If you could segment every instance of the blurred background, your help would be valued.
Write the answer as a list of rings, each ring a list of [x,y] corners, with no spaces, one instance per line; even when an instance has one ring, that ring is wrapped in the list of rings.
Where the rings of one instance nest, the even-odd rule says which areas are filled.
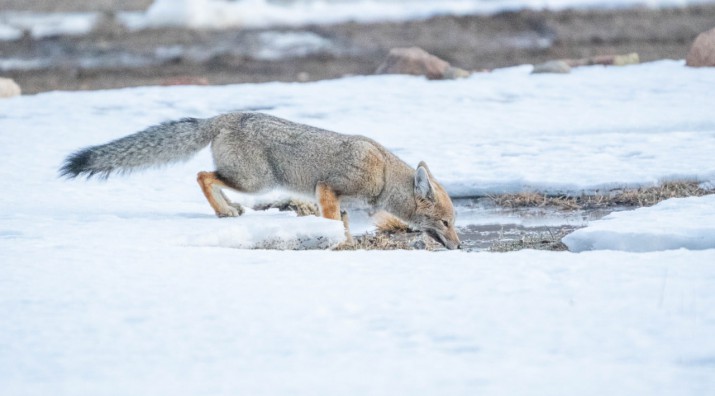
[[[698,34],[715,26],[715,3],[710,1],[562,0],[387,0],[157,0],[93,1],[71,0],[0,0],[0,77],[15,79],[25,94],[54,90],[100,89],[147,85],[219,84],[274,81],[308,81],[374,73],[392,48],[418,46],[460,68],[471,71],[481,71],[521,64],[536,64],[556,59],[578,59],[604,55],[638,53],[641,62],[662,59],[684,59],[693,40]]]

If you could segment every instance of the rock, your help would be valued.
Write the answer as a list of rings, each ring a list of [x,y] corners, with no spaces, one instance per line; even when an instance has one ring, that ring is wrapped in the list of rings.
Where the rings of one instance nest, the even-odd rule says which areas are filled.
[[[0,98],[5,98],[10,97],[17,96],[21,95],[21,89],[19,85],[13,80],[8,78],[4,78],[0,77]]]
[[[540,64],[534,65],[533,69],[531,73],[533,74],[546,73],[558,73],[563,74],[570,73],[571,69],[568,63],[562,60],[553,60],[555,61],[550,61]]]
[[[161,83],[162,86],[168,86],[191,85],[198,85],[202,86],[210,84],[209,83],[208,79],[204,77],[194,76],[175,76],[164,79]]]
[[[417,47],[412,47],[408,48],[395,48],[391,49],[385,61],[376,69],[376,74],[398,74],[423,75],[430,79],[451,79],[467,77],[471,74],[465,70],[453,67],[447,62]]]
[[[613,56],[613,65],[618,66],[622,66],[636,64],[640,64],[640,61],[638,53],[628,53],[630,54],[619,55]]]
[[[686,58],[686,65],[692,67],[711,67],[715,66],[715,27],[698,35],[691,47]]]

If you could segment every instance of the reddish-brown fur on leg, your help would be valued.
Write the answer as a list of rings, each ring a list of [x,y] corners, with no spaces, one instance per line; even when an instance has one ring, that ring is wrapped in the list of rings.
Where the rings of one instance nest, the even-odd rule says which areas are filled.
[[[336,194],[330,187],[323,183],[319,183],[316,187],[316,194],[321,211],[322,217],[330,219],[341,220],[339,204],[339,200]]]
[[[228,206],[229,205],[222,192],[217,188],[229,187],[221,180],[220,180],[215,172],[199,172],[197,176],[197,180],[203,192],[209,203],[219,217],[231,216],[235,216],[238,214],[233,214]],[[225,201],[220,203],[217,199],[216,194],[220,194],[221,198]]]

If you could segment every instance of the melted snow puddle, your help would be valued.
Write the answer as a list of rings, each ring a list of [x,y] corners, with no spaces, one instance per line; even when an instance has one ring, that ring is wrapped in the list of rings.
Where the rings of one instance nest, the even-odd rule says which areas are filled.
[[[498,244],[541,238],[545,241],[557,241],[565,235],[577,229],[587,226],[591,221],[598,220],[611,213],[625,208],[591,209],[581,210],[561,210],[552,207],[526,208],[505,208],[494,206],[488,198],[454,200],[455,208],[457,212],[457,223],[458,233],[464,249],[472,251],[480,251],[489,249]]]

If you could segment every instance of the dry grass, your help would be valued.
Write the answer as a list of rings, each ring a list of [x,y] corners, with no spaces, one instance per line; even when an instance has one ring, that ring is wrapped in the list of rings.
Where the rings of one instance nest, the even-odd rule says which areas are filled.
[[[698,181],[676,181],[672,182],[665,182],[658,186],[633,189],[624,189],[614,190],[604,193],[598,193],[590,195],[571,196],[563,195],[549,195],[532,192],[524,192],[509,194],[494,195],[489,197],[497,206],[508,208],[529,208],[550,207],[565,210],[573,210],[594,209],[624,206],[641,207],[654,205],[666,199],[683,197],[700,196],[715,193],[715,191],[703,189]]]
[[[404,222],[396,217],[386,212],[378,212],[372,218],[378,230],[374,233],[369,233],[353,237],[353,243],[344,243],[333,249],[343,251],[348,250],[428,250],[430,251],[442,249],[442,246],[424,234],[420,232],[413,230]]]
[[[362,250],[438,250],[443,247],[422,233],[394,233],[390,234],[382,232],[364,234],[353,237],[354,241],[352,244],[348,243],[344,243],[337,246],[333,250],[341,251]]]

